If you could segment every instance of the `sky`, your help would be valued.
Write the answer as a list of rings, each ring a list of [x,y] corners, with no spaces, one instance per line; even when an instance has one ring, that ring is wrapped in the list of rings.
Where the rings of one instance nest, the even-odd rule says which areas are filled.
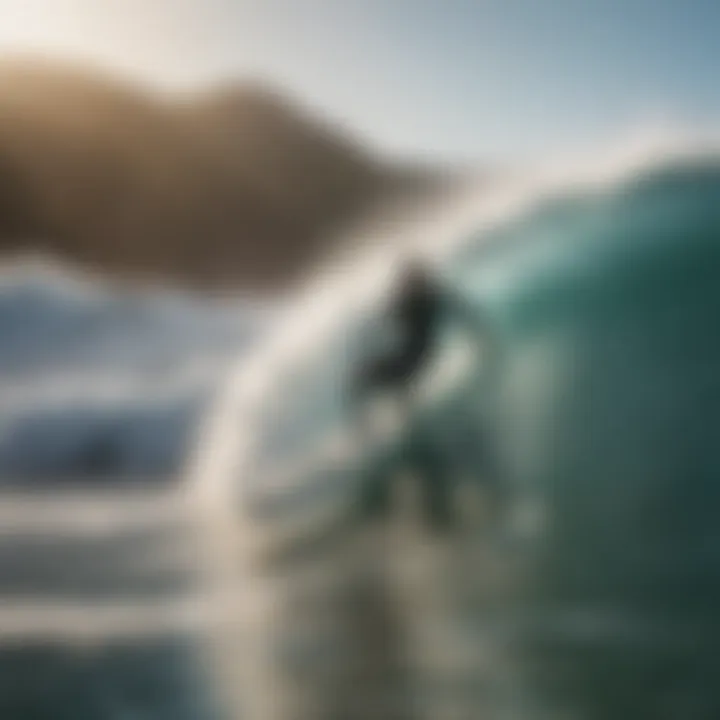
[[[260,78],[286,89],[303,102],[343,124],[384,152],[449,160],[474,161],[545,156],[564,148],[602,142],[649,125],[714,125],[720,118],[717,70],[720,65],[720,2],[716,0],[0,0],[0,54],[37,53],[86,61],[170,89],[193,89],[234,78]]]

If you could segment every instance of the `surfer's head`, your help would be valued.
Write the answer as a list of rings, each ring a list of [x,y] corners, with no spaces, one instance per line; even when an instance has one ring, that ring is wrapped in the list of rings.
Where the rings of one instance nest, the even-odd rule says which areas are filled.
[[[398,278],[398,284],[406,291],[422,290],[433,285],[433,273],[430,264],[418,255],[414,255],[409,257],[404,261],[399,269]]]

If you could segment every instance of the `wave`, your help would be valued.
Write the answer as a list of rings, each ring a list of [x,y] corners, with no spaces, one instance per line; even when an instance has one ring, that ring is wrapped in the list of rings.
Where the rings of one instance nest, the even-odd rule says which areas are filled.
[[[221,391],[207,426],[217,427],[229,416],[242,426],[242,437],[233,436],[237,447],[233,468],[241,467],[243,455],[251,453],[253,432],[262,430],[261,424],[240,422],[239,417],[254,418],[278,390],[278,379],[321,356],[331,356],[332,338],[342,334],[344,342],[369,320],[389,291],[398,268],[409,257],[424,256],[448,282],[473,295],[472,280],[456,269],[469,257],[481,258],[496,237],[503,244],[502,229],[526,221],[532,223],[539,210],[611,192],[620,193],[645,178],[651,180],[659,173],[666,175],[720,164],[720,138],[714,133],[657,130],[639,133],[630,140],[608,148],[580,153],[503,176],[489,186],[484,182],[479,189],[462,191],[442,209],[434,208],[431,217],[419,212],[401,233],[395,223],[384,230],[340,244],[345,248],[320,268],[297,298],[278,316],[271,332],[248,352],[243,354]],[[216,479],[223,473],[195,472],[198,492],[212,494]],[[207,458],[207,447],[203,447],[202,458]]]
[[[577,718],[594,705],[597,717],[617,717],[633,691],[640,708],[651,707],[656,687],[641,681],[628,692],[606,649],[631,653],[650,677],[661,637],[668,669],[679,656],[692,593],[685,589],[702,577],[714,594],[713,552],[700,551],[700,530],[688,530],[683,554],[656,528],[656,543],[643,541],[651,531],[642,515],[641,500],[659,501],[651,486],[660,466],[675,467],[681,443],[653,446],[653,434],[699,425],[685,396],[699,397],[710,369],[695,367],[692,382],[676,369],[664,377],[646,351],[656,342],[707,343],[708,308],[700,300],[711,292],[713,265],[708,262],[695,290],[689,273],[717,254],[720,147],[713,139],[654,139],[613,153],[500,178],[494,187],[461,198],[440,217],[421,218],[405,238],[394,239],[395,228],[330,262],[264,340],[242,359],[207,419],[192,466],[190,488],[198,499],[207,545],[207,570],[224,623],[214,640],[219,670],[245,717],[283,716],[284,702],[299,717],[316,717],[359,700],[338,676],[362,660],[383,672],[363,678],[363,698],[385,703],[399,694],[424,717],[441,717],[452,709],[515,718],[568,714],[544,683],[527,681],[527,662],[547,663],[553,681],[574,684]],[[344,403],[343,390],[349,371],[369,339],[397,270],[408,255],[424,253],[443,278],[480,314],[489,314],[512,357],[488,402],[485,355],[481,352],[437,386],[433,372],[415,411],[386,430],[373,414],[373,432],[360,434]],[[480,472],[472,441],[459,452],[453,440],[489,421],[514,493],[509,515],[495,534],[473,519],[457,539],[443,543],[407,532],[400,519],[390,531],[359,532],[347,523],[363,486],[375,476],[398,477],[410,451],[432,444],[457,483]],[[572,386],[581,368],[595,367],[584,354],[596,351],[608,387]],[[568,500],[549,503],[541,472],[553,463]],[[701,320],[683,326],[671,291],[663,291],[665,276],[683,283],[683,309]],[[645,646],[626,632],[641,608],[649,606]],[[648,595],[649,586],[665,588],[678,604],[659,613]],[[544,416],[560,397],[579,414],[585,401],[596,411],[589,415]],[[648,392],[634,405],[639,381],[622,361],[625,352],[648,373],[639,384]],[[436,362],[439,371],[454,362],[455,338],[450,332]],[[557,469],[593,456],[610,458],[574,473]],[[658,277],[632,276],[645,258],[655,258]],[[582,626],[542,619],[548,607],[566,619],[582,615]],[[588,690],[599,673],[612,689],[604,699]],[[602,303],[614,297],[602,283],[617,279],[617,299],[603,317]],[[394,656],[400,643],[411,642],[409,666]],[[543,318],[561,317],[553,336],[543,335]],[[694,695],[718,707],[712,689],[703,685]],[[683,237],[690,243],[686,261],[666,250],[683,247]],[[415,472],[431,472],[432,463],[416,459]],[[698,526],[712,532],[705,513],[697,514]],[[572,677],[551,665],[554,659],[572,669]],[[616,310],[622,300],[633,310],[624,315]],[[718,623],[704,615],[712,637]],[[622,442],[638,441],[634,455]],[[259,658],[259,648],[270,648],[270,657]],[[660,298],[656,315],[649,299]],[[715,667],[703,654],[704,668]]]

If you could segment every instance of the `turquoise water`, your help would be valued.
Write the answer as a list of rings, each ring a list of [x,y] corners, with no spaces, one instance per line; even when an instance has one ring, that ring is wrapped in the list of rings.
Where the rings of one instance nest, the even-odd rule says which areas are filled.
[[[255,649],[299,645],[299,664],[289,670],[274,651],[249,663],[248,676],[264,678],[244,688],[250,718],[340,717],[368,694],[377,702],[376,717],[393,717],[394,702],[416,717],[581,718],[714,718],[720,716],[715,649],[719,634],[720,548],[717,438],[720,343],[715,327],[720,311],[720,163],[707,157],[652,164],[589,190],[577,184],[536,201],[482,232],[468,232],[439,258],[439,272],[478,320],[477,333],[447,328],[419,402],[410,415],[385,421],[373,410],[369,432],[360,433],[341,389],[360,351],[367,347],[385,289],[359,301],[342,299],[361,274],[337,280],[333,321],[308,332],[296,349],[271,348],[257,357],[252,384],[239,382],[226,395],[217,416],[207,504],[224,540],[214,550],[237,558],[219,574],[259,593],[275,610],[245,615],[247,599],[236,606],[237,621],[249,620]],[[509,503],[501,517],[466,520],[460,511],[455,536],[430,538],[399,507],[385,527],[353,523],[362,489],[370,479],[396,483],[433,472],[458,499],[465,488],[483,502],[482,447],[492,448]],[[289,599],[293,588],[307,584],[315,593],[315,610],[302,620]],[[227,669],[248,646],[225,635],[221,665]],[[370,605],[386,608],[358,639],[351,630]],[[385,671],[371,676],[352,674],[359,654]],[[355,594],[367,598],[348,618],[347,598]],[[334,618],[322,644],[317,639],[327,618]],[[268,703],[268,687],[283,701]]]

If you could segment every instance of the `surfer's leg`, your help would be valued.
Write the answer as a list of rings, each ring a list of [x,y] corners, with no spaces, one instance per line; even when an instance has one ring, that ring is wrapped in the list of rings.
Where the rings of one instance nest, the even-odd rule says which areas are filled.
[[[455,524],[453,501],[453,479],[451,475],[452,468],[447,465],[431,438],[424,438],[416,434],[409,446],[408,454],[412,459],[413,471],[419,485],[421,497],[421,510],[423,523],[430,532],[437,533],[443,533],[449,531]]]
[[[499,520],[505,512],[508,500],[507,495],[507,487],[501,472],[500,465],[494,445],[486,427],[481,426],[470,440],[472,450],[469,456],[473,459],[475,470],[474,474],[479,489],[482,493],[488,505],[492,516],[495,521]]]
[[[362,477],[359,502],[361,518],[368,520],[377,519],[382,520],[387,518],[393,510],[394,482],[397,476],[397,459],[391,456],[382,461],[375,458],[377,465]],[[383,434],[388,431],[386,418],[381,417],[382,407],[378,408],[375,404],[381,398],[389,402],[392,410],[393,404],[398,412],[402,413],[403,403],[401,394],[395,388],[383,387],[380,393],[367,396],[360,406],[361,410],[358,416],[357,439],[361,452],[369,456],[377,452],[378,441],[383,444]]]
[[[391,499],[392,495],[388,473],[381,469],[365,478],[361,489],[360,506],[360,513],[362,518],[368,520],[379,520],[387,518],[391,510]]]

